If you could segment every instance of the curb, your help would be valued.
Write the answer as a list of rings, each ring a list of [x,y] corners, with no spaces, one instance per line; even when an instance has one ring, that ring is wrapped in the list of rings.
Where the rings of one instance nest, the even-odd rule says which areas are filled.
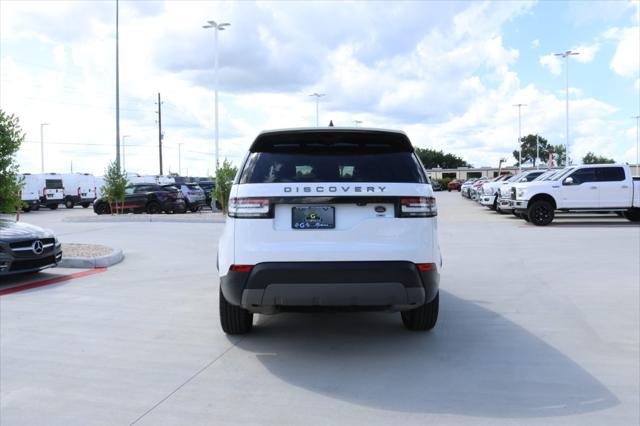
[[[77,268],[88,269],[109,267],[118,263],[124,259],[124,255],[122,249],[115,249],[109,254],[104,256],[94,257],[75,257],[65,258],[64,255],[62,259],[58,264],[59,267],[68,268]]]

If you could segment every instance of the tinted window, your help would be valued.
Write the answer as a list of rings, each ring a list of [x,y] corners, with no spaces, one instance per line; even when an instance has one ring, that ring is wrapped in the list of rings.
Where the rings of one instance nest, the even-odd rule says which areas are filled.
[[[602,182],[609,181],[621,181],[625,180],[625,175],[623,167],[598,167],[596,172],[598,177],[598,181]]]
[[[49,189],[63,189],[63,187],[62,180],[51,180],[47,179],[45,183],[46,188]]]
[[[298,150],[294,152],[255,152],[251,153],[243,169],[239,183],[315,182],[392,182],[427,183],[418,160],[412,152],[390,152],[386,150],[359,150],[322,149],[318,150]]]
[[[577,170],[569,176],[573,179],[573,183],[576,185],[588,182],[593,182],[597,181],[595,168],[583,168]]]
[[[529,174],[525,177],[526,181],[526,182],[530,182],[537,178],[543,174],[543,172],[537,173],[539,172],[534,172],[536,173],[531,173]]]

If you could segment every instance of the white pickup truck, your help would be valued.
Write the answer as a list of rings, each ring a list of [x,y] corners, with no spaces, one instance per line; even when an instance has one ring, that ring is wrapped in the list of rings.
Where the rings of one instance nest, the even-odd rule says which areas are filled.
[[[511,195],[515,212],[520,214],[524,219],[538,226],[545,226],[552,222],[556,211],[573,211],[577,212],[610,211],[622,212],[627,219],[635,222],[640,220],[640,178],[633,178],[628,165],[612,164],[594,164],[569,167],[564,172],[554,176],[551,180],[535,181],[524,184],[516,184],[512,189]]]

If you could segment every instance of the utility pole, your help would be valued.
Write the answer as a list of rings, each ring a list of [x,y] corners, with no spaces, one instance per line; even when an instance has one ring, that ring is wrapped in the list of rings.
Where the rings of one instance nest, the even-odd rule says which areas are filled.
[[[116,164],[119,172],[120,170],[120,141],[119,100],[119,17],[118,0],[116,0]]]
[[[161,120],[162,116],[161,109],[161,96],[158,92],[158,99],[157,103],[158,107],[158,132],[159,154],[159,174],[163,176],[163,165],[162,144],[163,135],[162,132],[162,124]]]
[[[519,135],[518,139],[519,153],[519,173],[523,172],[522,171],[522,152],[521,131],[521,107],[526,106],[528,105],[520,103],[518,104],[513,105],[514,107],[518,107],[518,119]]]
[[[561,53],[556,53],[553,55],[563,57],[565,60],[565,66],[566,88],[566,130],[565,153],[565,166],[569,166],[570,159],[569,150],[569,143],[570,145],[569,136],[569,56],[578,55],[580,53],[569,50]]]
[[[313,92],[315,93],[308,95],[316,98],[316,127],[319,127],[319,98],[327,95],[321,93],[317,93]]]
[[[640,175],[640,115],[638,115],[633,117],[636,121],[636,175]]]

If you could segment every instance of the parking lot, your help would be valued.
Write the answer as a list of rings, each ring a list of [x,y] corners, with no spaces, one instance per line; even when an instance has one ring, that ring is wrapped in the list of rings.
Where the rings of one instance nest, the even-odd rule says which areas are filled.
[[[498,425],[547,424],[636,424],[639,417],[640,226],[615,216],[562,216],[545,228],[536,227],[510,215],[499,215],[461,197],[457,192],[437,194],[440,239],[444,260],[439,323],[431,333],[406,332],[397,313],[286,314],[258,317],[254,332],[242,338],[224,336],[219,324],[216,249],[224,218],[216,214],[96,216],[88,209],[31,212],[21,220],[53,229],[63,243],[96,243],[124,249],[125,261],[104,271],[0,297],[1,424],[5,425],[182,424],[474,424]],[[0,289],[79,271],[51,270],[36,275],[2,280]]]

